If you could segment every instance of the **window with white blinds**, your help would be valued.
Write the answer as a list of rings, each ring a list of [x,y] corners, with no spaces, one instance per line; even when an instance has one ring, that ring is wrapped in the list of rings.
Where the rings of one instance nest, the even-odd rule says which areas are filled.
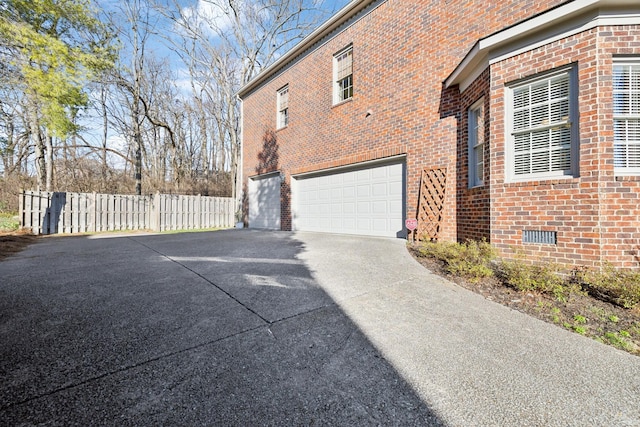
[[[572,81],[574,74],[571,68],[526,81],[510,88],[510,127],[511,137],[509,171],[508,177],[515,180],[538,178],[551,178],[569,175],[573,175],[575,162],[573,146],[575,142],[572,115],[575,108],[572,91]]]
[[[640,175],[640,59],[632,61],[627,59],[625,60],[615,60],[613,67],[613,92],[614,148],[614,167],[616,175]]]
[[[353,95],[353,50],[351,46],[334,55],[334,104],[350,99]]]
[[[287,127],[289,119],[288,108],[288,103],[289,93],[288,85],[278,90],[277,97],[278,110],[277,113],[277,127],[280,128]]]

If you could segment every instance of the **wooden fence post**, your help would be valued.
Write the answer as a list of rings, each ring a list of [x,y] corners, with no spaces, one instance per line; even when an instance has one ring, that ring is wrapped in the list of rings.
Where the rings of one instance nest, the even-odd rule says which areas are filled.
[[[22,228],[26,227],[24,219],[25,215],[24,210],[24,204],[25,192],[24,190],[20,190],[19,206],[20,220],[20,227]]]
[[[88,220],[89,224],[87,226],[88,231],[95,233],[96,231],[97,206],[96,205],[96,191],[91,194],[90,204],[88,208],[89,210],[88,216]]]
[[[153,199],[152,205],[150,210],[151,214],[151,219],[152,229],[157,232],[162,231],[162,216],[161,197],[160,193],[156,192]]]

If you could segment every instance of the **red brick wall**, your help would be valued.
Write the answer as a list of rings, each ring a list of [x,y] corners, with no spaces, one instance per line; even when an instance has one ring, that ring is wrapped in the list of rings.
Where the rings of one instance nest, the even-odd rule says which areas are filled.
[[[599,266],[604,259],[618,266],[639,267],[637,252],[640,247],[640,209],[638,205],[639,178],[615,178],[613,172],[612,63],[612,54],[640,54],[640,31],[638,27],[625,28],[598,28],[581,33],[496,63],[491,66],[491,185],[491,242],[507,256],[512,256],[515,250],[534,260],[553,259],[560,263]],[[579,178],[505,183],[505,149],[504,106],[505,86],[510,82],[572,63],[577,64],[579,123]],[[522,229],[557,231],[557,245],[522,245]]]
[[[460,107],[460,117],[458,129],[457,152],[457,180],[458,184],[457,193],[457,237],[459,241],[484,239],[490,242],[490,210],[489,195],[490,171],[489,167],[490,151],[490,125],[491,120],[490,103],[490,85],[489,68],[461,94]],[[469,134],[468,111],[481,98],[484,103],[484,174],[483,185],[471,188],[468,187],[469,162],[468,149]]]
[[[399,154],[407,155],[407,217],[416,217],[421,173],[424,168],[447,167],[448,175],[443,227],[440,237],[449,240],[457,240],[459,216],[456,211],[457,172],[460,111],[457,89],[443,90],[442,83],[478,39],[563,2],[564,0],[504,2],[474,1],[435,2],[424,0],[386,0],[375,9],[285,68],[276,76],[245,97],[243,106],[244,178],[281,168],[286,174],[285,193],[290,185],[290,174],[347,164]],[[352,42],[353,46],[354,76],[354,95],[352,100],[338,106],[332,106],[332,55]],[[289,83],[289,127],[276,131],[276,90]],[[289,197],[285,194],[282,209],[283,230],[291,227]],[[258,159],[265,146],[269,154]],[[265,138],[272,132],[276,139]]]
[[[600,226],[602,230],[601,252],[604,259],[612,262],[618,266],[640,268],[640,177],[614,177],[613,172],[613,123],[611,74],[613,55],[633,55],[640,58],[640,25],[624,27],[601,27],[598,32],[598,68],[599,114],[601,118],[599,125],[600,158],[599,165],[601,172],[601,219]],[[595,129],[588,129],[589,133]]]

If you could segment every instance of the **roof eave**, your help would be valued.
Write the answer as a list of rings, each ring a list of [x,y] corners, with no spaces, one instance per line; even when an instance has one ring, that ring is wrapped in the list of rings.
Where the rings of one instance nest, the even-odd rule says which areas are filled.
[[[294,58],[302,53],[350,19],[375,0],[353,0],[345,6],[323,24],[302,40],[272,64],[266,68],[246,84],[238,91],[237,95],[242,98],[259,86],[271,77],[282,67]]]
[[[619,6],[638,6],[637,0],[575,0],[554,8],[479,40],[449,76],[444,81],[446,88],[456,85],[463,86],[467,84],[469,77],[477,74],[477,66],[488,65],[490,52],[507,46],[517,40],[521,40],[533,34],[553,28],[561,23],[594,10]]]

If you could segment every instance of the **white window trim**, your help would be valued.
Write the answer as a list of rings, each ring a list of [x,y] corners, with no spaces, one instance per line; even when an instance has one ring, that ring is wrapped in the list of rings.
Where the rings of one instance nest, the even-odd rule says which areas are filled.
[[[281,129],[288,126],[289,116],[288,118],[289,108],[287,104],[287,118],[286,123],[283,123],[283,119],[282,114],[283,109],[281,109],[281,98],[284,91],[289,93],[289,86],[288,84],[277,90],[277,103],[276,119],[277,129]]]
[[[579,143],[578,120],[578,89],[577,68],[574,64],[532,76],[512,83],[505,87],[505,182],[520,182],[555,179],[571,179],[579,176]],[[524,85],[538,81],[548,79],[563,73],[569,73],[569,114],[568,123],[571,127],[570,171],[555,171],[543,173],[535,173],[523,175],[516,175],[514,170],[515,166],[513,123],[513,94],[514,90]]]
[[[640,167],[614,167],[614,176],[636,176],[640,175]],[[640,66],[640,57],[621,57],[615,58],[614,56],[613,61],[613,66],[622,65],[631,65]],[[627,114],[615,115],[614,111],[613,121],[618,118],[623,119],[640,119],[640,114]],[[612,70],[612,77],[613,75],[613,68]],[[615,145],[615,138],[614,140],[614,147]],[[612,99],[612,103],[614,102]],[[612,92],[613,94],[613,87]]]
[[[479,187],[484,185],[484,176],[485,162],[484,153],[486,141],[483,141],[481,145],[483,150],[482,175],[482,179],[476,181],[477,175],[477,171],[478,161],[475,155],[477,146],[479,145],[477,141],[477,134],[474,128],[477,127],[477,120],[479,111],[483,114],[485,114],[484,107],[484,98],[482,98],[475,102],[468,110],[468,162],[468,187],[470,188]],[[485,132],[486,128],[486,123],[485,123],[482,131]]]
[[[333,72],[332,76],[333,96],[333,106],[347,101],[353,98],[353,45],[349,45],[333,55]],[[351,76],[352,82],[351,97],[343,99],[341,99],[340,95],[341,89],[338,80],[338,58],[343,55],[351,50],[351,59],[352,63]]]

